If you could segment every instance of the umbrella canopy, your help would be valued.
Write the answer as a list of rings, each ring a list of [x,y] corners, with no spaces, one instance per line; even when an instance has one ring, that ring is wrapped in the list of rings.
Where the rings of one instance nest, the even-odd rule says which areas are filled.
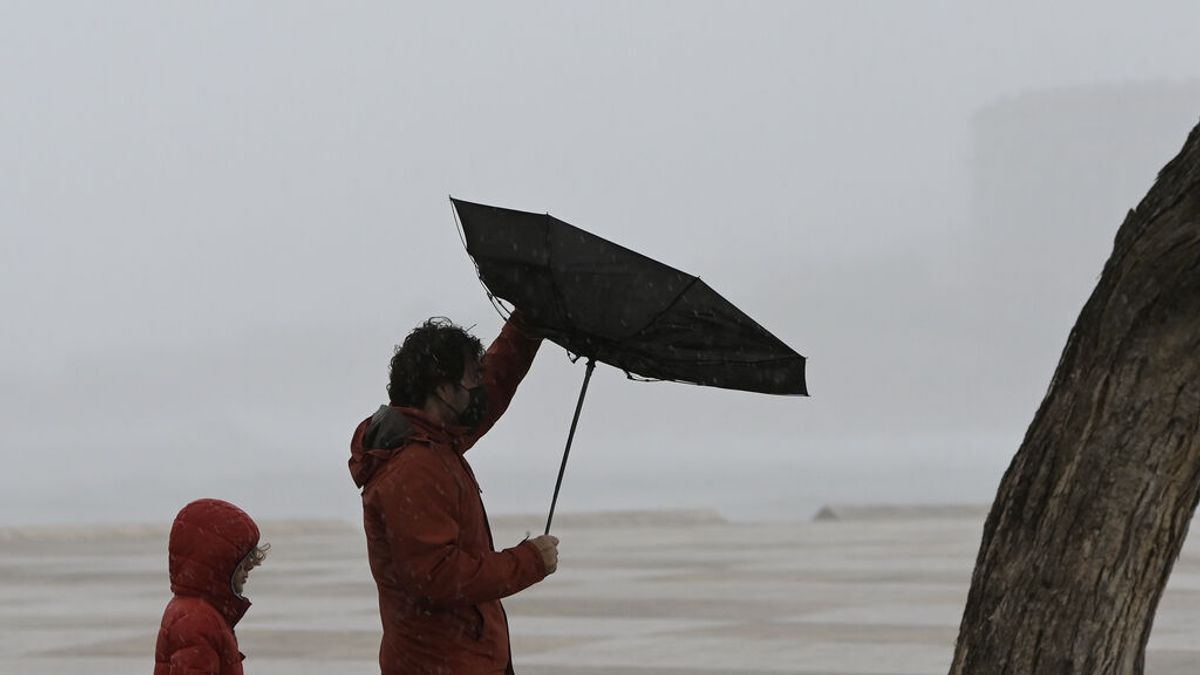
[[[466,248],[475,262],[480,278],[491,294],[521,308],[530,322],[544,330],[548,338],[571,352],[642,377],[771,394],[807,395],[804,358],[696,277],[611,242],[550,216],[451,199],[463,230]]]

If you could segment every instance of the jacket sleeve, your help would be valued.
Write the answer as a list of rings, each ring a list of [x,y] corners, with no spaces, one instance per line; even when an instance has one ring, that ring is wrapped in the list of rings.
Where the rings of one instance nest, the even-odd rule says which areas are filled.
[[[169,675],[220,675],[221,667],[218,653],[207,644],[193,644],[177,650],[171,655]]]
[[[487,398],[487,409],[483,420],[477,429],[463,441],[464,452],[490,430],[507,409],[520,383],[528,372],[543,339],[532,334],[532,330],[524,324],[521,313],[517,310],[506,322],[499,335],[489,347],[483,357],[484,372],[483,383]]]
[[[476,604],[509,596],[522,590],[545,578],[547,571],[537,548],[529,541],[499,552],[467,552],[458,545],[459,531],[457,508],[460,487],[437,458],[419,457],[409,451],[392,461],[404,462],[395,473],[405,476],[404,480],[380,487],[378,508],[385,527],[396,582],[412,595],[433,606]]]

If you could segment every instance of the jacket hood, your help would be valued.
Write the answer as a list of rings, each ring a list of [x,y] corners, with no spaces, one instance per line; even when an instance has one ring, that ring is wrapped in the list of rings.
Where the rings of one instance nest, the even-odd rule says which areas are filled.
[[[367,484],[394,453],[410,441],[438,442],[458,447],[461,440],[470,434],[470,428],[459,426],[446,426],[429,417],[424,411],[416,408],[387,405],[381,405],[373,415],[360,423],[356,429],[351,442],[350,472],[356,485],[361,488]]]
[[[212,604],[233,627],[250,607],[250,601],[234,592],[232,583],[235,570],[242,560],[259,543],[260,533],[254,521],[243,510],[228,502],[215,499],[200,499],[185,506],[177,515],[171,530],[169,542],[169,572],[172,591],[178,595],[201,597]]]

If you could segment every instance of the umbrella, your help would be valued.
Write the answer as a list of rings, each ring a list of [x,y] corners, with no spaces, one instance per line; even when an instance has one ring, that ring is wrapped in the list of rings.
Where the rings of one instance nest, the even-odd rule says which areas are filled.
[[[587,368],[568,438],[546,528],[548,534],[565,467],[590,379],[596,360],[622,370],[631,378],[672,381],[770,394],[807,395],[804,358],[696,277],[550,216],[451,199],[467,250],[491,299],[500,298],[521,309],[530,323],[577,358],[587,358]]]

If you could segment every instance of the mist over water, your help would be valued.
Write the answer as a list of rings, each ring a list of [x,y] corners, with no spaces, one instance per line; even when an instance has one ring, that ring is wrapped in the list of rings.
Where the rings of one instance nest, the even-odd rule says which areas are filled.
[[[1069,330],[1101,270],[1118,226],[1200,118],[1200,56],[1188,28],[1200,22],[1200,5],[1179,3],[1148,10],[1123,3],[1017,3],[988,9],[948,3],[609,3],[591,8],[519,3],[467,7],[315,6],[284,13],[262,6],[173,6],[134,2],[97,7],[13,3],[0,10],[0,76],[9,104],[0,108],[0,313],[0,525],[165,520],[200,495],[231,499],[259,518],[360,518],[358,497],[346,469],[350,433],[383,399],[391,347],[428,315],[447,315],[489,341],[500,327],[455,232],[447,195],[555,215],[702,278],[808,359],[810,398],[779,398],[664,383],[633,383],[606,366],[597,369],[564,483],[561,511],[706,507],[734,519],[807,518],[828,502],[989,502],[1046,389]],[[470,455],[491,513],[545,514],[584,368],[547,343],[504,420]]]

